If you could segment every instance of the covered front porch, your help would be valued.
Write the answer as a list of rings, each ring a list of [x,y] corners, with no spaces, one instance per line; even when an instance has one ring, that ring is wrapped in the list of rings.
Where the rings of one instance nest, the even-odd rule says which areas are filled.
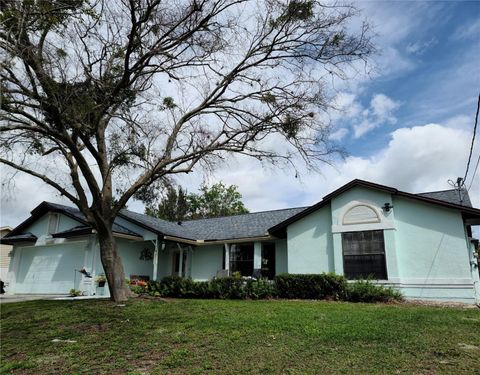
[[[286,240],[271,239],[264,241],[256,241],[246,240],[236,241],[195,244],[168,240],[163,240],[154,241],[154,249],[152,259],[152,280],[159,280],[166,276],[174,276],[189,277],[195,280],[209,280],[215,277],[225,277],[237,272],[244,276],[273,279],[278,274],[287,272],[287,249]]]

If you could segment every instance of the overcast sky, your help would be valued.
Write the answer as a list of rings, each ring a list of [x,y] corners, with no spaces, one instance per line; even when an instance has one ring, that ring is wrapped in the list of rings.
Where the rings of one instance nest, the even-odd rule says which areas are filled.
[[[343,160],[338,160],[334,166],[324,166],[321,173],[309,173],[301,169],[297,178],[293,170],[283,170],[270,166],[263,166],[248,158],[232,158],[212,174],[206,175],[200,171],[178,179],[179,183],[194,192],[204,180],[210,183],[217,181],[237,185],[249,210],[254,211],[309,205],[318,201],[329,192],[354,178],[360,178],[395,187],[413,193],[451,188],[447,181],[464,175],[472,135],[477,98],[480,88],[480,2],[358,2],[358,6],[363,9],[363,15],[373,23],[378,34],[375,41],[382,54],[376,58],[377,69],[368,77],[359,75],[345,85],[336,88],[335,101],[341,111],[330,114],[335,127],[332,138],[342,144],[350,155]],[[13,189],[1,193],[1,225],[14,226],[25,219],[36,205],[45,200],[67,203],[51,189],[29,177],[17,175]],[[480,135],[477,139],[467,184],[471,185],[470,196],[475,206],[480,207],[480,169],[471,181],[480,150]],[[140,202],[129,202],[129,209],[143,211]]]

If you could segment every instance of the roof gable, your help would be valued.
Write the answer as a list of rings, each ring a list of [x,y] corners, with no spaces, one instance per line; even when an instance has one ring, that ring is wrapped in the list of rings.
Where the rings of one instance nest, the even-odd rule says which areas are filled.
[[[454,198],[454,194],[451,190],[440,192],[435,192],[419,194],[414,194],[401,191],[395,188],[358,179],[355,179],[323,197],[321,201],[278,224],[269,229],[269,233],[279,236],[284,236],[284,232],[287,226],[328,204],[332,199],[353,188],[358,186],[380,191],[386,192],[391,194],[445,207],[459,210],[464,214],[468,216],[474,216],[480,218],[480,210],[472,207],[468,195],[468,191],[464,196],[463,201],[463,205],[458,203],[459,201]],[[470,207],[465,204],[468,200]],[[449,199],[449,201],[440,199],[441,197],[444,199]]]
[[[25,231],[30,227],[43,218],[47,213],[52,212],[61,214],[66,216],[78,223],[79,225],[66,229],[65,229],[53,234],[53,237],[71,237],[81,235],[87,235],[92,233],[92,228],[83,214],[77,208],[69,206],[48,202],[43,202],[31,211],[31,216],[20,224],[4,237],[6,241],[5,242],[14,239],[36,240],[36,237]],[[137,233],[117,223],[113,223],[113,229],[114,233],[122,234],[132,236],[140,237]]]
[[[21,223],[10,232],[6,237],[12,237],[21,234],[30,226],[40,219],[46,214],[50,212],[60,213],[78,222],[79,224],[88,225],[84,215],[77,209],[73,207],[47,202],[44,201],[34,209],[31,212],[31,216]]]

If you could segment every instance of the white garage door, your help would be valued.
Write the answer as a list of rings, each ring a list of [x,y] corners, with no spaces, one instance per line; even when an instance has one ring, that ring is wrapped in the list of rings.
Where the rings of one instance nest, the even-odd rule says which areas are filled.
[[[71,288],[78,289],[82,274],[75,271],[81,269],[84,263],[85,249],[85,243],[79,244],[60,245],[41,247],[29,247],[21,249],[20,260],[16,277],[15,293],[28,294],[67,294]],[[74,286],[74,279],[77,280]]]

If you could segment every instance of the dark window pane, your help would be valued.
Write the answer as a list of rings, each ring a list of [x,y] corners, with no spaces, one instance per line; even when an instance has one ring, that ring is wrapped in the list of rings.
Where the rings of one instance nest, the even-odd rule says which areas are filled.
[[[243,276],[252,276],[253,270],[254,260],[253,262],[254,254],[254,247],[253,243],[249,243],[245,244],[235,244],[231,245],[230,252],[230,273],[239,272]]]
[[[376,279],[387,279],[387,274],[385,256],[383,231],[379,230],[374,231],[352,232],[342,233],[342,243],[344,259],[344,274],[348,279],[352,279],[372,277]]]

